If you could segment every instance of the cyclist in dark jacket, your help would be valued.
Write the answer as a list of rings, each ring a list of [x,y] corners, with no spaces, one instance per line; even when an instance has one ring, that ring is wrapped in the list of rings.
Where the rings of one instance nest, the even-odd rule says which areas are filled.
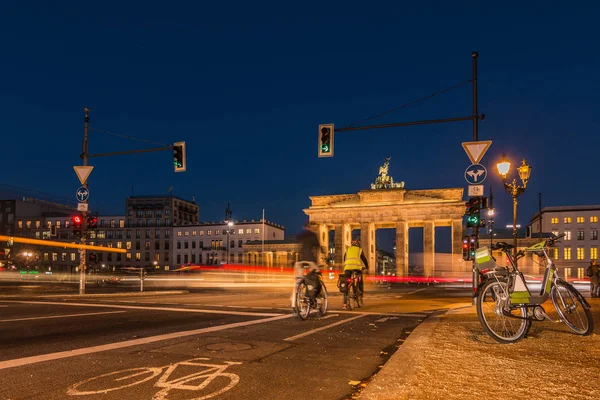
[[[296,296],[299,280],[304,277],[304,273],[303,269],[306,264],[308,264],[308,271],[319,271],[318,263],[318,257],[320,253],[326,254],[320,245],[319,239],[315,233],[311,231],[308,223],[303,224],[303,231],[297,236],[297,240],[301,245],[300,258],[294,265],[294,275],[296,283],[295,282],[292,298],[292,308],[295,309],[296,305]]]

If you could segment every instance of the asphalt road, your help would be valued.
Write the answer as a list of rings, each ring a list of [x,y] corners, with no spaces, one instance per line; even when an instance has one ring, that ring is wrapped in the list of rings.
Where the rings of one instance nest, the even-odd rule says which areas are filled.
[[[80,299],[71,297],[33,298],[31,293],[22,292],[23,299],[0,298],[0,399],[207,399],[211,398],[228,399],[342,399],[351,398],[360,382],[367,382],[402,343],[414,328],[430,315],[452,303],[468,300],[469,290],[431,287],[405,286],[391,289],[368,287],[363,308],[350,312],[341,310],[341,297],[334,292],[330,297],[329,312],[324,318],[313,314],[306,322],[295,318],[289,307],[289,292],[285,289],[217,289],[177,295],[147,296],[118,296]]]

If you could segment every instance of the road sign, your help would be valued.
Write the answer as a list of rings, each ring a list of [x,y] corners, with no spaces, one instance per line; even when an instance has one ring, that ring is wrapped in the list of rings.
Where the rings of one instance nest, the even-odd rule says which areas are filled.
[[[89,196],[89,190],[85,187],[83,186],[79,188],[76,193],[76,197],[78,202],[85,202],[88,200]]]
[[[468,183],[473,185],[482,183],[485,179],[487,175],[487,170],[483,165],[479,164],[473,164],[465,170],[465,178]]]
[[[483,196],[484,194],[484,185],[469,185],[468,190],[468,196],[473,197]]]
[[[477,141],[475,142],[463,142],[462,145],[466,152],[469,158],[473,164],[478,164],[480,160],[481,160],[492,143],[492,141]]]
[[[75,166],[73,167],[79,179],[81,184],[84,185],[86,182],[91,172],[94,167],[92,166]]]
[[[88,204],[86,203],[78,203],[77,209],[78,211],[87,212],[88,210]]]

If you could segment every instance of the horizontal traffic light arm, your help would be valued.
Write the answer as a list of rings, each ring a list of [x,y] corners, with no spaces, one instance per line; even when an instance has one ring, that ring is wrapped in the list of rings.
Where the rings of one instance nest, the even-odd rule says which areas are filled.
[[[13,237],[4,235],[0,235],[0,241],[11,241],[17,243],[22,243],[34,245],[47,246],[51,247],[72,248],[91,250],[108,252],[119,253],[127,253],[126,249],[98,246],[86,245],[74,243],[54,241],[19,237]]]
[[[138,150],[124,151],[118,152],[102,153],[92,154],[88,154],[87,157],[97,157],[108,156],[121,155],[138,153],[153,152],[160,151],[173,150],[174,146],[169,146],[167,147],[155,148]]]
[[[484,119],[480,116],[468,116],[466,117],[461,117],[441,119],[429,120],[413,121],[409,122],[395,123],[375,125],[359,126],[353,127],[335,128],[335,132],[351,131],[360,130],[377,129],[408,126],[419,125],[442,123],[453,122],[466,121],[476,119]]]

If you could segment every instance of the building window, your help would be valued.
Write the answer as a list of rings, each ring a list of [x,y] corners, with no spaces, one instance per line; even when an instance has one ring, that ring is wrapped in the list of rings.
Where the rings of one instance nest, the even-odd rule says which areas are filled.
[[[59,220],[57,220],[56,223],[56,228],[59,229],[60,229],[61,225],[61,221]]]
[[[584,270],[586,269],[582,268],[578,268],[577,271],[577,278],[579,279],[583,279],[584,277]]]
[[[165,241],[164,244],[164,249],[167,250],[168,250],[170,246],[170,242],[169,241]],[[165,261],[167,261],[166,259]]]
[[[160,262],[160,254],[159,252],[155,252],[154,255],[154,261],[158,262],[159,260]]]
[[[136,239],[140,239],[141,235],[140,237],[140,230],[136,230]]]
[[[160,248],[160,243],[161,242],[157,241],[155,243],[155,250],[159,250]]]
[[[165,229],[164,234],[165,239],[169,239],[170,237],[170,230],[166,230]]]
[[[191,242],[191,246],[193,250],[194,249],[196,248],[196,242],[195,240]]]
[[[596,247],[591,247],[590,250],[590,259],[597,259],[598,257],[598,248]]]
[[[565,231],[565,240],[571,240],[571,231],[567,231],[569,230]]]
[[[120,219],[119,222],[119,228],[124,228],[125,226],[125,221],[122,219]]]
[[[126,243],[126,248],[127,250],[131,250],[131,243],[132,242],[128,241]]]
[[[585,252],[583,247],[578,247],[577,250],[577,260],[584,260],[585,258]]]
[[[584,232],[583,230],[579,230],[577,234],[577,240],[584,240]]]
[[[199,231],[199,236],[204,236],[204,231],[202,230],[203,231]]]
[[[558,218],[556,217],[552,217],[551,220],[551,224],[558,224]]]
[[[122,242],[118,241],[120,242],[117,242],[117,248],[122,248]]]
[[[598,230],[592,230],[591,233],[590,239],[593,240],[598,240]]]
[[[140,250],[141,246],[140,248],[141,244],[140,246],[140,241],[136,241],[135,249],[138,250]]]
[[[126,239],[131,239],[131,232],[130,230],[126,230]]]
[[[146,262],[150,261],[150,254],[149,252],[145,252],[145,260]]]
[[[18,227],[18,228],[22,229],[23,227],[23,221],[18,221],[17,225]],[[27,222],[29,222],[29,226],[26,227],[30,228],[30,221]]]
[[[566,247],[562,250],[564,250],[564,260],[571,260],[571,249],[572,248]]]
[[[35,221],[35,226],[38,230],[41,226],[41,221]]]
[[[177,241],[177,246],[176,247],[177,249],[181,249],[181,241]]]
[[[132,256],[133,255],[129,252],[127,252],[126,255],[126,259],[127,261],[131,260]]]
[[[101,239],[105,239],[106,238],[106,234],[105,231],[98,231],[97,234],[97,238]]]
[[[566,224],[570,224],[572,222],[572,218],[570,217],[564,217],[563,222]]]
[[[598,216],[591,216],[590,218],[590,222],[593,223],[597,223],[598,221]]]
[[[145,237],[146,239],[150,239],[150,231],[151,230],[147,229],[145,231]]]
[[[251,228],[247,228],[249,229],[246,229],[246,233],[249,234],[251,234]]]
[[[167,262],[169,261],[169,252],[164,252],[164,261]]]
[[[185,241],[184,244],[184,249],[188,249],[189,248],[189,244],[188,241]]]
[[[220,235],[220,230],[215,230],[215,235]]]
[[[234,248],[235,246],[235,242],[236,241],[232,240],[230,242],[230,248]]]
[[[242,248],[243,242],[243,240],[238,240],[238,248]]]
[[[196,262],[196,254],[192,254],[191,257],[191,262],[194,263]]]
[[[584,223],[585,221],[585,217],[581,216],[578,216],[576,219],[577,223]]]
[[[145,250],[150,250],[150,243],[151,242],[147,241],[145,243]]]
[[[160,230],[156,229],[158,230],[155,230],[155,239],[160,239]]]
[[[181,255],[179,254],[177,254],[177,264],[181,264]]]
[[[141,254],[140,252],[136,252],[135,256],[135,260],[138,261],[142,260],[141,259]]]
[[[70,259],[71,261],[75,261],[76,259],[76,254],[74,253],[70,253]]]
[[[197,231],[195,230],[192,231],[192,236],[196,236],[197,235]]]
[[[208,230],[207,232],[207,236],[211,236],[212,234],[212,230]]]
[[[565,268],[564,269],[564,277],[565,279],[569,279],[571,276],[571,268],[567,267]]]
[[[109,223],[109,225],[111,228],[115,228],[115,220],[113,219],[111,219]]]

